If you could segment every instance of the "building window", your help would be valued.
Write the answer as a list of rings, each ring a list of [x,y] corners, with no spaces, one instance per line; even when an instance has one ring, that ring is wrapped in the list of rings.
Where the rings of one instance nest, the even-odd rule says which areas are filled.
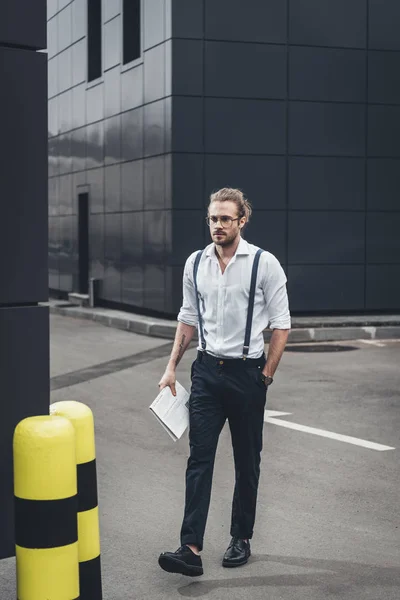
[[[101,4],[102,0],[88,0],[87,6],[88,12],[87,16],[88,30],[88,81],[92,81],[100,77],[102,73],[102,25]]]
[[[140,0],[123,0],[123,64],[126,64],[140,57],[141,53],[141,49],[140,4]]]

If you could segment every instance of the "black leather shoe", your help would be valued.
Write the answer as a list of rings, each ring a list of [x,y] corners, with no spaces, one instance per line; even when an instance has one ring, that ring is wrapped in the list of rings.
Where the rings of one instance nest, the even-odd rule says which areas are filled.
[[[237,538],[233,537],[224,555],[222,563],[223,567],[235,567],[243,565],[247,563],[250,556],[251,555],[250,542],[246,542],[242,539]]]
[[[166,552],[161,554],[158,561],[161,568],[166,571],[172,573],[177,573],[193,577],[203,575],[203,570],[201,557],[197,555],[187,546],[183,545],[175,552]]]

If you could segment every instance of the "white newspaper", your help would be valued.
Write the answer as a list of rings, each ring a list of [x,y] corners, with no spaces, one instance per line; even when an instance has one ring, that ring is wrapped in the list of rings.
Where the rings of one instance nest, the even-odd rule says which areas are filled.
[[[149,408],[154,415],[170,436],[175,442],[182,437],[189,424],[189,394],[177,380],[176,383],[176,396],[174,396],[168,386],[162,389]]]

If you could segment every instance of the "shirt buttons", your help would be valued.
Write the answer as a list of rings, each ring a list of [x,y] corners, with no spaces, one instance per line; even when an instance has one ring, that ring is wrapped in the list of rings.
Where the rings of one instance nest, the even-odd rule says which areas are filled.
[[[223,365],[224,363],[223,359],[222,361],[221,359],[219,362],[220,365]]]

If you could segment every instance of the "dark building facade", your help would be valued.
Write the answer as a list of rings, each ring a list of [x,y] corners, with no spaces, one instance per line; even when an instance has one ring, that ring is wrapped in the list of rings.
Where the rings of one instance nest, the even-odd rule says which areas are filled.
[[[99,301],[174,316],[180,306],[182,268],[188,254],[210,242],[204,220],[209,194],[218,187],[239,186],[254,204],[254,215],[244,237],[278,256],[287,273],[291,308],[294,313],[317,313],[391,311],[400,310],[400,3],[396,0],[141,0],[48,0],[49,105],[49,157],[50,289],[65,292],[85,290],[87,277],[100,279]]]
[[[48,254],[47,215],[47,55],[37,50],[46,49],[46,0],[3,0],[0,4],[0,79],[1,83],[0,106],[0,201],[1,205],[0,236],[0,490],[0,559],[15,554],[13,467],[12,463],[14,430],[19,421],[29,416],[49,414],[49,341],[48,308],[38,304],[48,300],[47,258]]]

